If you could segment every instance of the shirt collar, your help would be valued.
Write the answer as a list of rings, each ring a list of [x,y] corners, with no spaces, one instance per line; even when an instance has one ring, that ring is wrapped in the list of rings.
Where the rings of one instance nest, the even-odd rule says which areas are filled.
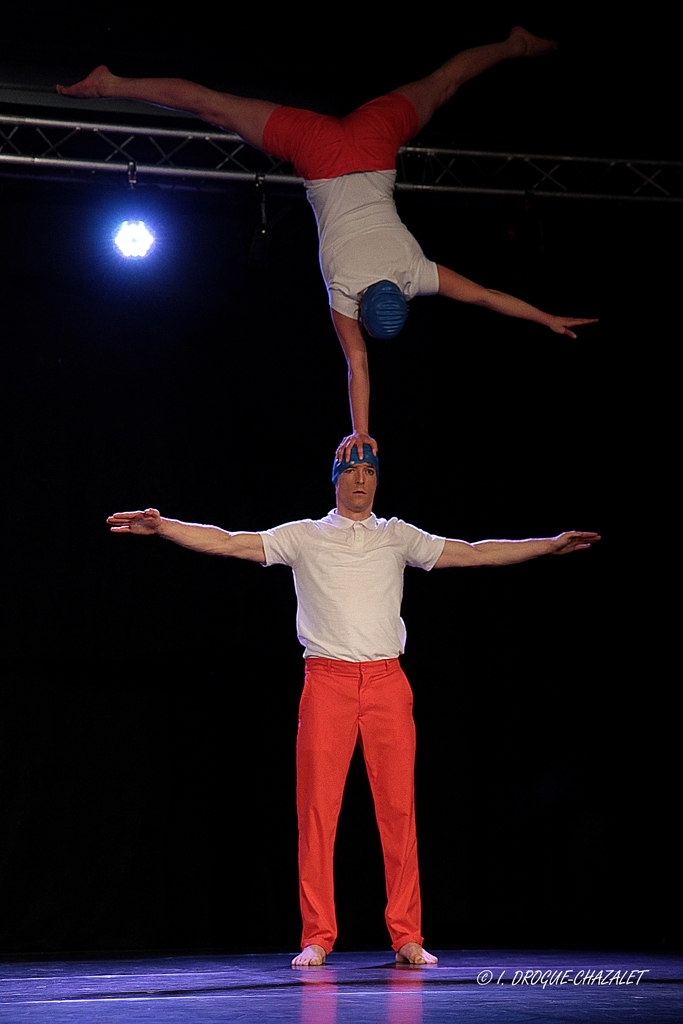
[[[325,518],[335,527],[341,529],[349,529],[356,525],[362,525],[365,529],[373,531],[378,528],[378,520],[374,513],[371,513],[369,517],[361,521],[353,520],[338,514],[336,509],[332,509]]]

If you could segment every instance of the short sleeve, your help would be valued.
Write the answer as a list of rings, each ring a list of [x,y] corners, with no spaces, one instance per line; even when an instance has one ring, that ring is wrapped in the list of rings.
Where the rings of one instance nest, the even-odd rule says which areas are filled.
[[[437,535],[433,535],[398,519],[396,526],[402,537],[405,552],[406,564],[415,567],[419,567],[427,571],[432,569],[443,551],[446,538]]]
[[[410,281],[406,283],[404,293],[409,300],[417,296],[435,295],[439,292],[440,283],[437,264],[427,259],[420,250],[419,256],[416,257],[411,266]]]
[[[299,554],[308,523],[312,520],[305,520],[287,523],[265,531],[260,532],[263,543],[266,559],[264,565],[268,566],[276,564],[294,565]]]
[[[328,290],[329,302],[332,309],[351,319],[360,320],[360,303],[358,298],[351,298],[338,288],[328,286]]]

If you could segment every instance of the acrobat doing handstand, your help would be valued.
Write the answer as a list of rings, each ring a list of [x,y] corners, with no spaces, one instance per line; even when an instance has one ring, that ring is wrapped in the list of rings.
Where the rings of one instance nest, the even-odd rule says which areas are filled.
[[[291,163],[302,178],[318,224],[321,269],[328,289],[333,323],[347,361],[352,433],[339,445],[338,458],[350,458],[352,446],[369,442],[375,455],[378,446],[369,433],[369,371],[364,333],[377,338],[392,338],[401,331],[407,316],[407,301],[419,295],[437,294],[545,325],[555,333],[576,338],[572,328],[595,321],[550,315],[515,297],[478,285],[450,269],[430,261],[399,218],[393,199],[397,150],[425,126],[437,109],[447,102],[461,85],[502,61],[516,57],[536,57],[552,52],[557,45],[516,26],[505,41],[463,50],[426,78],[403,86],[364,105],[341,119],[271,102],[224,94],[181,79],[134,79],[117,77],[102,65],[76,86],[56,86],[61,95],[83,98],[130,98],[192,113],[210,123],[238,133],[247,143]]]

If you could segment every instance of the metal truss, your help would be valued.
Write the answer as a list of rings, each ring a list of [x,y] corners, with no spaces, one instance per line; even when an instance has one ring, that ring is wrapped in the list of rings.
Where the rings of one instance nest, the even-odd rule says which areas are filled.
[[[82,180],[107,174],[120,175],[129,181],[226,184],[232,181],[301,185],[290,166],[250,147],[237,135],[225,132],[176,130],[0,115],[0,175],[32,172],[51,178]],[[545,197],[668,202],[683,202],[683,163],[660,161],[472,151],[406,145],[399,153],[397,188],[403,190],[523,197],[533,195]]]
[[[399,151],[397,188],[510,196],[527,196],[534,195],[554,198],[683,202],[683,163],[664,161],[638,160],[514,153],[498,153],[406,146]]]

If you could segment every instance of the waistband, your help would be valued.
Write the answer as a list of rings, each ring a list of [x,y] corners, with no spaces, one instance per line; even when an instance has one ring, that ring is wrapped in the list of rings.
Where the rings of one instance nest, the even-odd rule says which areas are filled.
[[[378,671],[393,671],[400,667],[399,658],[374,660],[370,661],[344,661],[336,659],[310,657],[305,659],[305,667],[316,668],[325,668],[331,671],[367,671],[371,670]]]

